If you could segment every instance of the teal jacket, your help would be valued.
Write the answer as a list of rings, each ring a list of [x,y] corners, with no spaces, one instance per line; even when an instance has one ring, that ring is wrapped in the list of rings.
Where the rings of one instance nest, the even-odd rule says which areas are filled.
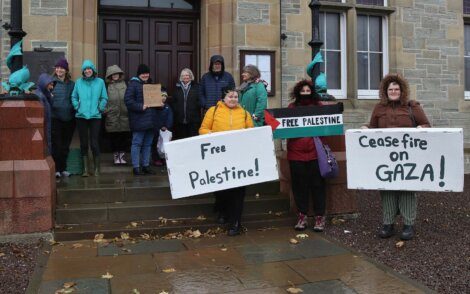
[[[239,103],[242,107],[252,115],[256,116],[256,120],[253,116],[253,120],[255,127],[262,126],[264,125],[264,111],[267,107],[267,92],[265,87],[262,82],[253,82],[248,85],[240,94]]]
[[[95,66],[90,60],[84,60],[82,67],[82,73],[87,68],[91,68],[94,73],[92,77],[86,79],[84,76],[76,81],[74,89],[72,93],[72,104],[76,112],[75,118],[92,119],[101,119],[101,115],[105,110],[108,98],[105,83],[101,78],[96,77],[97,73]]]

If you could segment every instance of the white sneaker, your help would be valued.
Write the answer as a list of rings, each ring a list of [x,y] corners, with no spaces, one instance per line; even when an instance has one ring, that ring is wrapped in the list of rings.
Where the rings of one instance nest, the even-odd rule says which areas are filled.
[[[64,171],[60,174],[64,177],[68,177],[71,176],[71,173],[67,171]]]
[[[124,159],[125,153],[126,152],[119,152],[119,156],[120,164],[125,165],[127,164],[126,160]]]
[[[61,177],[61,173],[60,172],[56,172],[55,175],[56,178],[60,178]]]
[[[120,164],[120,153],[118,152],[114,152],[114,164],[116,165]]]
[[[294,228],[294,229],[298,231],[302,231],[306,229],[308,225],[307,216],[307,215],[300,213],[299,213],[298,217],[298,221]]]

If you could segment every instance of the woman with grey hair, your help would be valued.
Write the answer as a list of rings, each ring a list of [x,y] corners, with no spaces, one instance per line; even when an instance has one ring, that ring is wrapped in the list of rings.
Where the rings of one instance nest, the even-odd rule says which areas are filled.
[[[267,92],[266,87],[262,80],[260,80],[261,75],[259,70],[256,66],[252,65],[247,65],[243,68],[242,75],[242,79],[243,81],[239,88],[240,94],[240,105],[251,114],[254,122],[255,127],[264,125],[264,111],[267,107]]]
[[[201,122],[201,108],[199,96],[199,85],[194,80],[194,73],[188,68],[184,68],[181,72],[179,81],[176,85],[176,88],[170,101],[170,105],[173,111],[175,120],[174,131],[174,139],[180,139],[199,135],[198,132]]]

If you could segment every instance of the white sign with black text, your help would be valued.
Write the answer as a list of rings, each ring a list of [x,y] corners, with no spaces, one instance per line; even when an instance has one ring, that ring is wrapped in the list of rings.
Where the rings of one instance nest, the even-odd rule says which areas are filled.
[[[459,128],[388,128],[386,129],[351,129],[346,131],[347,180],[349,189],[394,190],[421,191],[444,191],[459,192],[463,191],[464,173],[463,130]]]
[[[165,143],[165,148],[172,198],[174,199],[206,193],[263,182],[278,180],[279,176],[271,127],[266,126],[257,128],[215,133]]]

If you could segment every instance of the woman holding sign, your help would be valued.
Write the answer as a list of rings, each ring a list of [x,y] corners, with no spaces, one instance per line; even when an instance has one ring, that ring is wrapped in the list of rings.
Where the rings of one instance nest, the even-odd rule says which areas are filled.
[[[430,124],[423,110],[418,102],[409,100],[409,86],[407,81],[398,74],[388,74],[382,80],[379,87],[380,102],[375,107],[372,113],[369,125],[362,128],[413,128],[430,127]],[[398,213],[403,216],[404,226],[400,238],[403,240],[411,240],[414,236],[413,224],[416,218],[417,204],[417,200],[415,192],[409,191],[380,191],[383,211],[383,225],[379,233],[380,238],[388,238],[394,234],[394,228],[395,218]]]
[[[204,118],[201,126],[199,130],[199,134],[209,134],[215,132],[228,131],[249,128],[253,128],[253,122],[249,113],[238,104],[238,92],[231,88],[222,88],[224,99],[218,102],[216,106],[211,107],[207,112]],[[237,187],[235,188],[215,192],[216,200],[216,209],[220,215],[228,216],[230,226],[228,232],[229,236],[239,235],[241,231],[241,219],[243,208],[245,193],[245,187]]]
[[[288,139],[287,144],[287,160],[288,158],[291,174],[292,189],[298,212],[298,222],[293,229],[301,231],[306,229],[308,225],[307,218],[310,197],[313,196],[315,221],[313,229],[318,232],[323,231],[325,226],[325,204],[326,200],[325,181],[321,176],[317,158],[317,151],[312,137]],[[320,106],[319,97],[314,90],[313,82],[307,80],[302,80],[295,85],[291,93],[291,97],[294,101],[287,107],[291,108],[314,106]]]

